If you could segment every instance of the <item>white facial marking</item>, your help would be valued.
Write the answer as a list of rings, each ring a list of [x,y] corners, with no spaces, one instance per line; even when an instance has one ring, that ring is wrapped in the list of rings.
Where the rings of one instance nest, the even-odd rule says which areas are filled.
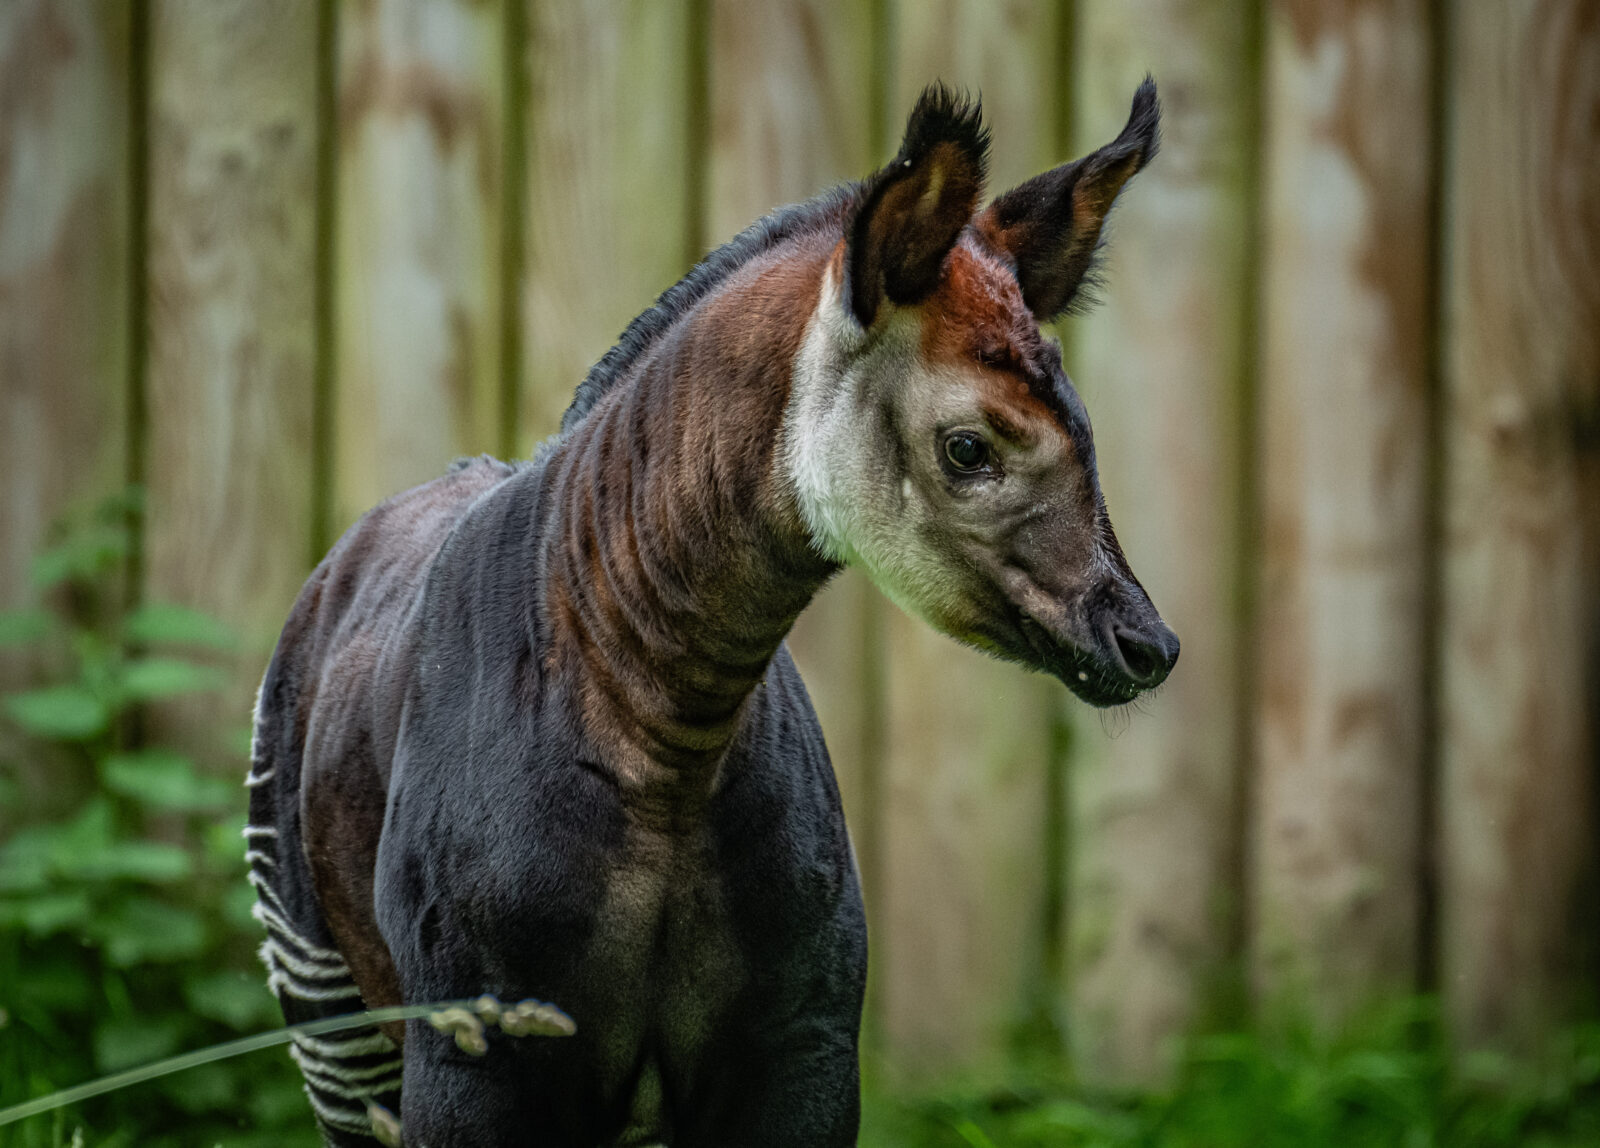
[[[783,427],[781,464],[817,550],[835,561],[861,566],[883,592],[904,609],[947,633],[967,612],[965,593],[946,559],[932,552],[919,529],[930,510],[916,497],[913,479],[908,474],[894,485],[894,459],[885,450],[878,416],[893,403],[904,415],[907,404],[934,402],[933,396],[969,390],[962,381],[929,369],[919,354],[920,326],[914,313],[887,305],[870,339],[844,305],[840,286],[831,269],[825,273],[818,300],[796,359]]]
[[[847,436],[842,424],[848,399],[844,369],[849,357],[865,340],[864,334],[843,306],[839,286],[830,267],[824,275],[821,292],[794,365],[792,386],[783,424],[782,462],[795,492],[800,511],[810,529],[814,547],[836,561],[850,561],[851,553],[846,541],[848,510],[836,493],[829,465],[839,439]]]

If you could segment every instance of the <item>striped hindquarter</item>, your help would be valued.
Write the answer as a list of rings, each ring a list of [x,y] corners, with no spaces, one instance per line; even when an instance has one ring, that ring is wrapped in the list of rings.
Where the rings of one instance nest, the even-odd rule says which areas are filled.
[[[249,878],[257,897],[252,913],[267,934],[259,950],[269,985],[289,1024],[361,1011],[367,1008],[346,961],[334,947],[318,907],[300,839],[297,796],[299,768],[297,747],[284,745],[274,713],[258,701],[251,771],[245,783],[251,792],[249,822],[244,829]],[[327,1142],[337,1148],[372,1145],[376,1142],[369,1110],[373,1104],[398,1112],[402,1064],[399,1048],[374,1025],[324,1037],[295,1036],[289,1052],[304,1077],[306,1093]]]

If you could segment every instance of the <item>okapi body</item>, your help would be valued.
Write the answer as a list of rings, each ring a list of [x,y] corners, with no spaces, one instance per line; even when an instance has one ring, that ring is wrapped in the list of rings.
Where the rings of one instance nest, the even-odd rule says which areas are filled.
[[[1157,101],[1146,80],[1124,132],[1108,147],[1035,178],[979,211],[987,139],[977,110],[936,87],[917,104],[898,157],[875,175],[759,221],[662,296],[584,380],[558,434],[526,464],[473,460],[368,512],[317,567],[292,611],[261,687],[252,764],[249,850],[271,984],[290,1022],[385,1005],[494,996],[555,1002],[577,1025],[568,1040],[511,1039],[496,1031],[478,1056],[420,1021],[296,1043],[313,1108],[331,1145],[372,1144],[369,1104],[400,1112],[406,1145],[838,1146],[855,1143],[858,1120],[857,1038],[868,950],[860,891],[823,735],[783,640],[801,609],[844,563],[858,563],[895,601],[958,640],[1051,674],[1094,705],[1123,704],[1166,677],[1178,648],[1118,549],[1097,483],[1088,418],[1040,326],[1077,298],[1115,195],[1156,150]]]

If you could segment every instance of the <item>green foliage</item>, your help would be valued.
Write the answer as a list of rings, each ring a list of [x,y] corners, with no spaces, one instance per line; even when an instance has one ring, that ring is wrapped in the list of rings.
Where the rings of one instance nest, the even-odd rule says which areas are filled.
[[[71,530],[33,565],[41,606],[0,612],[0,654],[34,680],[0,698],[0,982],[0,1107],[134,1065],[282,1023],[252,950],[259,941],[243,867],[244,770],[230,727],[195,737],[188,722],[183,747],[162,744],[160,703],[183,702],[216,690],[228,679],[213,661],[236,647],[226,627],[201,612],[159,603],[124,611],[118,585],[127,552],[127,501],[117,499]],[[0,1148],[54,1145],[314,1145],[317,1141],[296,1072],[279,1051],[202,1068],[96,1101],[59,1119],[44,1117],[0,1130]]]
[[[861,1144],[870,1148],[1349,1148],[1575,1148],[1600,1143],[1600,1028],[1579,1029],[1539,1067],[1479,1055],[1453,1065],[1441,1027],[1424,1001],[1400,1010],[1396,1016],[1337,1042],[1319,1041],[1303,1031],[1269,1038],[1234,1033],[1203,1037],[1192,1042],[1170,1090],[1116,1095],[1069,1087],[1063,1065],[1034,1072],[1029,1082],[1006,1090],[952,1092],[911,1102],[869,1089]]]

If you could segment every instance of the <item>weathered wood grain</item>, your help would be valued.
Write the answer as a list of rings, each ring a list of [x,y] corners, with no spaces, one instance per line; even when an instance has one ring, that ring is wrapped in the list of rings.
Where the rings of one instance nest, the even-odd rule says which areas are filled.
[[[119,491],[125,478],[127,189],[126,184],[126,13],[114,14],[90,0],[30,0],[0,7],[0,412],[0,610],[31,601],[30,565],[54,520],[71,507]]]
[[[1446,477],[1441,676],[1441,987],[1455,1031],[1469,1045],[1498,1044],[1529,1048],[1571,1014],[1577,959],[1596,928],[1591,878],[1595,852],[1597,616],[1595,456],[1600,394],[1600,53],[1600,14],[1591,2],[1452,7],[1445,296]]]
[[[882,160],[866,154],[870,131],[870,47],[865,7],[829,0],[808,0],[795,4],[722,0],[712,6],[712,129],[707,240],[718,245],[773,208],[802,199],[846,179],[859,178]]]
[[[982,99],[986,120],[994,131],[988,186],[990,197],[1069,157],[1054,155],[1056,116],[1050,104],[1055,89],[1056,68],[1072,66],[1053,55],[1063,6],[1012,0],[990,3],[979,0],[930,0],[926,3],[901,5],[896,13],[893,94],[888,110],[892,122],[891,147],[899,143],[899,130],[921,90],[935,80]]]
[[[500,4],[459,0],[422,4],[406,0],[377,0],[344,8],[340,26],[337,382],[336,529],[341,529],[378,500],[437,475],[457,456],[494,450],[499,445],[499,295],[502,79]]]
[[[1182,642],[1183,654],[1166,686],[1127,715],[1103,719],[1111,738],[1089,729],[1076,765],[1069,1003],[1076,1062],[1085,1079],[1107,1083],[1149,1081],[1162,1075],[1173,1040],[1194,1024],[1228,944],[1228,913],[1237,907],[1233,800],[1238,776],[1236,574],[1241,398],[1246,360],[1244,340],[1250,126],[1248,33],[1233,5],[1081,0],[1075,137],[1081,151],[1107,142],[1124,123],[1132,91],[1147,71],[1158,79],[1164,110],[1162,152],[1125,193],[1113,219],[1104,305],[1077,330],[1078,382],[1093,416],[1104,496],[1132,567]]]
[[[1424,614],[1428,416],[1431,104],[1428,5],[1416,0],[1325,6],[1282,0],[1269,8],[1265,80],[1267,117],[1263,267],[1260,486],[1264,507],[1256,746],[1253,972],[1264,1010],[1335,1025],[1415,984],[1418,950],[1424,663]]]
[[[600,4],[555,0],[528,4],[529,60],[527,247],[524,285],[525,361],[521,413],[523,450],[555,431],[577,385],[592,364],[614,344],[627,323],[685,271],[682,230],[686,185],[688,6],[686,1],[609,0]]]
[[[1024,1017],[1043,976],[1047,800],[1050,712],[1064,691],[1058,684],[960,647],[891,607],[886,618],[885,908],[875,942],[888,1063],[902,1079],[927,1081],[952,1074],[981,1074],[999,1067],[1014,1028]],[[1051,6],[945,1],[900,7],[898,14],[891,148],[918,93],[934,79],[981,96],[994,139],[989,190],[1004,190],[1065,157],[1051,156],[1054,16]]]
[[[149,277],[149,492],[146,596],[210,611],[242,634],[248,650],[224,705],[230,730],[248,722],[250,694],[261,663],[304,577],[311,500],[309,460],[311,422],[316,6],[307,0],[267,8],[242,0],[203,4],[161,2],[152,6],[151,55],[152,89]],[[217,711],[210,704],[187,728],[217,730]]]
[[[32,560],[53,540],[51,527],[65,515],[121,490],[127,479],[128,332],[127,15],[86,0],[33,0],[0,6],[0,611],[31,606],[38,600],[31,576]],[[18,817],[49,816],[54,798],[74,794],[72,762],[25,744],[11,722],[0,722],[0,755],[26,800],[0,812],[0,835],[14,826]],[[0,693],[35,686],[61,669],[26,649],[0,648]]]

